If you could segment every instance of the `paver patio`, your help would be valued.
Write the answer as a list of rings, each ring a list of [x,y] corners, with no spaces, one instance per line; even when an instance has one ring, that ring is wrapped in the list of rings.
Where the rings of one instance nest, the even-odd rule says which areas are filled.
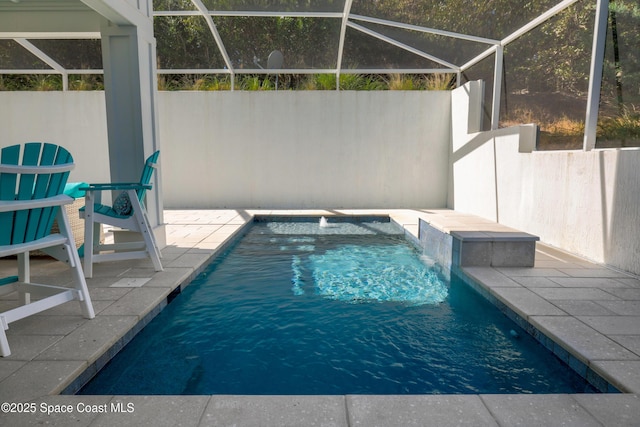
[[[534,268],[467,267],[463,272],[481,285],[482,291],[555,341],[547,344],[559,355],[566,354],[578,368],[595,372],[623,393],[607,394],[543,395],[304,396],[75,396],[58,394],[74,389],[101,366],[156,314],[165,306],[167,297],[177,286],[186,286],[255,214],[387,214],[417,238],[419,217],[450,230],[483,230],[500,228],[497,224],[449,210],[306,211],[169,210],[164,213],[167,226],[167,247],[162,250],[165,272],[155,272],[149,260],[98,264],[88,284],[97,315],[92,321],[82,318],[79,306],[73,302],[12,324],[8,332],[12,355],[0,360],[0,401],[16,404],[35,413],[0,413],[0,424],[16,426],[43,423],[86,426],[115,425],[264,425],[391,426],[432,425],[506,426],[513,425],[638,426],[640,422],[640,281],[636,277],[601,266],[541,244],[537,248]],[[65,265],[42,257],[33,265],[32,274],[63,285],[70,281]],[[12,260],[0,260],[0,276],[11,274]],[[15,300],[0,300],[1,307],[15,304]]]

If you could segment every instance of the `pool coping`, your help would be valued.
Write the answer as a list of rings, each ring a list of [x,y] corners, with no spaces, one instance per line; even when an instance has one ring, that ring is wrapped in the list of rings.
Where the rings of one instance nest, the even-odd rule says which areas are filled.
[[[146,417],[150,420],[172,408],[198,407],[185,415],[185,420],[193,418],[193,425],[230,424],[232,419],[243,425],[258,425],[260,419],[267,425],[284,425],[293,414],[307,413],[309,421],[334,420],[332,425],[352,425],[369,420],[377,413],[377,425],[398,425],[392,421],[405,420],[404,425],[422,425],[418,422],[439,413],[460,413],[459,421],[467,421],[469,425],[504,425],[525,416],[527,420],[553,415],[573,419],[578,414],[583,425],[622,424],[640,420],[636,394],[578,395],[504,395],[500,397],[484,395],[412,396],[145,396],[133,397],[111,396],[56,396],[92,364],[102,363],[95,351],[82,361],[79,356],[65,357],[62,346],[82,342],[79,331],[92,329],[89,325],[100,321],[84,321],[67,309],[58,315],[72,317],[78,326],[59,338],[34,357],[0,359],[0,393],[4,401],[37,402],[68,402],[72,405],[84,402],[135,402],[136,414],[114,411],[80,413],[77,409],[71,414],[64,415],[86,420],[86,425],[97,425],[123,417]],[[387,215],[404,227],[409,237],[418,238],[418,218],[462,223],[461,228],[474,227],[483,230],[494,229],[496,224],[479,218],[444,209],[440,210],[375,210],[267,211],[263,210],[191,211],[167,211],[168,247],[163,250],[165,272],[154,274],[144,260],[129,264],[115,272],[113,268],[100,269],[89,285],[101,299],[95,299],[99,314],[110,313],[110,319],[131,320],[130,324],[145,324],[173,291],[189,282],[233,237],[255,214],[318,215]],[[465,268],[464,273],[477,282],[495,281],[485,288],[516,313],[555,338],[563,338],[567,325],[558,325],[558,319],[569,318],[582,329],[587,327],[619,347],[618,342],[590,327],[611,328],[597,324],[591,316],[564,316],[552,313],[549,306],[540,307],[534,285],[524,286],[527,277],[548,278],[542,274],[572,278],[569,270],[578,275],[591,274],[588,290],[615,290],[640,291],[640,281],[633,277],[566,254],[568,261],[563,261],[559,251],[555,259],[544,259],[541,264],[527,272],[481,267]],[[621,390],[638,393],[640,389],[640,358],[636,352],[623,348],[615,354],[625,353],[619,358],[599,359],[581,354],[595,372],[608,375]],[[108,301],[102,294],[110,293],[105,283],[125,275],[151,276],[151,281],[141,288],[132,290],[116,300]],[[613,320],[629,320],[621,326],[627,328],[637,325],[637,316],[604,316]],[[3,415],[31,421],[37,415],[48,421],[50,415],[41,414]],[[584,342],[572,342],[565,345],[573,351],[580,350]],[[10,337],[10,343],[17,353],[23,341]],[[553,266],[555,262],[566,263],[565,271]],[[603,285],[599,287],[593,280],[602,275]],[[146,298],[144,304],[133,301],[141,295]],[[59,368],[51,379],[46,375]],[[127,408],[117,405],[106,409]],[[557,286],[559,290],[576,288]],[[630,305],[639,298],[632,296]],[[531,414],[532,408],[537,408],[537,414]],[[465,401],[465,409],[458,405]],[[625,301],[620,297],[614,301]]]

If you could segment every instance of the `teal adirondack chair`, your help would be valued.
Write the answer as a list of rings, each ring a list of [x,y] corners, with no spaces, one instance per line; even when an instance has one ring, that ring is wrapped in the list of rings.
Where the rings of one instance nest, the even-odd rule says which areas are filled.
[[[66,211],[62,206],[73,202],[72,198],[62,194],[70,171],[74,167],[72,155],[64,148],[49,143],[27,143],[3,148],[0,153],[0,257],[17,255],[17,276],[0,279],[0,296],[18,292],[19,306],[0,313],[0,353],[3,357],[11,355],[6,332],[11,323],[72,300],[79,300],[85,318],[94,318],[94,312]],[[42,251],[70,265],[74,281],[74,288],[31,283],[30,272],[29,251]],[[55,218],[60,231],[52,234],[51,229]]]
[[[93,264],[105,261],[115,261],[150,257],[156,271],[162,271],[161,256],[152,230],[149,225],[148,217],[144,204],[145,193],[152,188],[151,179],[159,157],[158,150],[146,160],[139,183],[123,183],[89,184],[79,189],[86,191],[86,206],[80,209],[80,215],[85,221],[84,270],[85,276],[89,279],[93,274]],[[100,239],[101,224],[105,224],[140,233],[142,240],[135,242],[118,242],[111,244],[101,244]],[[120,191],[111,206],[101,204],[101,197],[102,191]]]

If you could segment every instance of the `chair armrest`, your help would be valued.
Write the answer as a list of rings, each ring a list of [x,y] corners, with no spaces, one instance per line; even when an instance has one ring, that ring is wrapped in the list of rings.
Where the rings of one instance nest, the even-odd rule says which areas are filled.
[[[18,276],[9,276],[11,277],[7,277],[0,279],[0,286],[16,282],[20,279],[19,278]]]
[[[20,165],[0,164],[0,172],[4,173],[23,174],[51,174],[55,173],[68,172],[74,168],[74,163],[63,163],[65,164],[49,165]]]
[[[121,190],[137,190],[144,189],[149,190],[153,187],[149,184],[131,183],[99,183],[95,184],[89,184],[86,186],[82,186],[78,189],[86,192],[91,191],[98,191]]]
[[[66,195],[62,194],[56,196],[38,199],[22,200],[0,200],[0,212],[8,212],[12,211],[34,209],[48,207],[59,206],[73,203],[74,199]]]

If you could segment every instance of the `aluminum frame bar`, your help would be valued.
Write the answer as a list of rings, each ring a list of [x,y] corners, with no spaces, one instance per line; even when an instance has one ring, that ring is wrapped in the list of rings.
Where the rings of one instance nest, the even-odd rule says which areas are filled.
[[[22,38],[15,38],[14,40],[19,44],[48,65],[59,74],[62,76],[63,91],[68,91],[68,73],[66,69],[56,61],[34,45],[26,39]]]
[[[454,69],[444,68],[428,68],[402,69],[398,70],[385,68],[372,68],[370,69],[345,69],[341,70],[341,74],[453,74],[458,72]]]
[[[583,151],[589,151],[595,148],[597,133],[597,124],[599,112],[600,94],[602,81],[604,58],[605,44],[607,32],[609,0],[597,0],[596,9],[596,15],[591,58],[590,72],[585,123],[585,130],[583,142]]]
[[[346,0],[342,17],[337,59],[336,70],[336,90],[339,90],[340,84],[340,77],[342,66],[344,47],[345,38],[348,21],[351,8],[353,0]]]
[[[529,22],[501,40],[501,45],[505,46],[533,29],[559,13],[565,9],[582,0],[564,0]]]
[[[498,46],[492,46],[474,58],[462,65],[460,68],[461,71],[464,71],[471,67],[495,53]]]
[[[194,5],[198,10],[205,20],[223,57],[225,63],[227,67],[230,71],[233,76],[234,73],[234,69],[229,56],[226,50],[225,45],[220,36],[216,26],[211,16],[207,13],[207,9],[204,5],[201,0],[191,0]]]
[[[445,74],[451,74],[459,72],[455,69],[443,68],[423,68],[401,69],[397,70],[385,68],[376,68],[366,69],[358,68],[356,69],[344,69],[340,70],[340,74],[436,74],[440,73]],[[230,70],[226,69],[164,69],[158,70],[158,74],[224,74],[231,75]],[[339,70],[333,69],[278,69],[278,74],[334,74]],[[235,69],[234,75],[257,74],[274,74],[273,69]],[[7,70],[9,74],[14,70]],[[90,72],[89,74],[95,74]]]
[[[500,40],[499,45],[505,47],[510,43],[548,20],[567,8],[581,0],[565,0],[545,12],[501,40]],[[491,47],[477,56],[461,66],[461,70],[463,71],[469,68],[491,55],[495,53],[495,47]]]
[[[222,17],[300,17],[323,18],[343,18],[343,12],[307,12],[265,11],[222,11],[208,10],[204,13],[211,16]],[[152,16],[199,16],[203,14],[198,11],[154,11]]]
[[[405,24],[393,21],[359,15],[351,15],[350,19],[355,20],[388,26],[403,29],[438,35],[464,40],[493,45],[500,44],[500,40],[493,39],[470,35],[469,35],[426,27],[409,24]]]
[[[501,40],[499,44],[491,47],[486,50],[460,67],[462,72],[495,53],[494,74],[494,80],[491,121],[491,129],[498,129],[499,125],[499,112],[501,100],[501,92],[503,65],[503,57],[504,47],[553,17],[580,0],[564,0],[518,29]],[[586,133],[585,135],[585,145],[586,143]]]
[[[458,70],[460,68],[456,65],[448,62],[422,51],[411,46],[407,45],[389,37],[383,35],[353,22],[348,22],[348,26],[364,33],[378,39],[422,57],[430,60],[452,69]]]

